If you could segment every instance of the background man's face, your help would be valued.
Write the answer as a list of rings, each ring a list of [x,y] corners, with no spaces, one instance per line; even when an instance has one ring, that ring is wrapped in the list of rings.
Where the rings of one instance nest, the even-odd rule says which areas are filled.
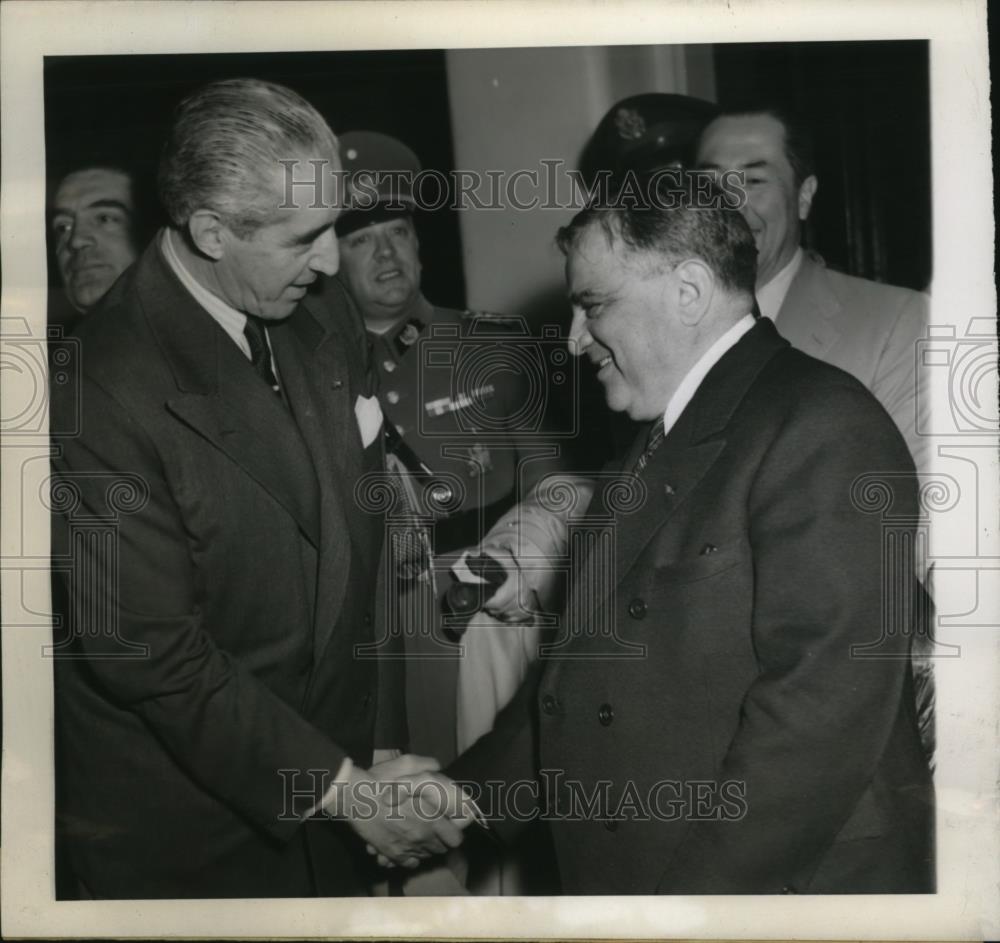
[[[638,420],[650,420],[662,415],[677,381],[690,364],[681,363],[686,347],[679,335],[682,330],[670,306],[670,289],[674,276],[667,265],[651,253],[630,250],[617,236],[611,241],[600,224],[592,224],[579,235],[567,255],[566,270],[567,285],[574,312],[570,336],[572,351],[588,358],[605,390],[608,407]]]
[[[340,239],[342,265],[341,276],[365,318],[373,321],[394,319],[402,313],[419,291],[421,272],[419,257],[419,243],[411,218],[404,216],[362,227]]]
[[[55,194],[52,227],[55,243],[56,258],[65,292],[72,306],[82,313],[94,307],[106,293],[121,273],[135,260],[136,254],[132,232],[133,202],[131,181],[124,172],[102,169],[87,169],[70,174],[60,184]]]
[[[319,201],[311,200],[293,208],[276,209],[272,219],[242,240],[227,229],[225,250],[216,268],[219,286],[226,300],[240,311],[269,320],[279,320],[291,315],[311,284],[322,274],[332,276],[337,272],[339,257],[337,241],[333,228],[338,212],[324,195]],[[276,208],[283,198],[276,170],[273,198]],[[340,163],[331,161],[336,170]]]
[[[747,201],[743,213],[754,235],[758,251],[757,286],[764,286],[790,261],[800,241],[801,221],[807,218],[811,202],[814,177],[804,181],[801,187],[796,185],[794,173],[785,153],[785,131],[781,122],[769,115],[724,116],[711,122],[703,132],[698,149],[697,166],[719,170],[737,170],[745,173]]]

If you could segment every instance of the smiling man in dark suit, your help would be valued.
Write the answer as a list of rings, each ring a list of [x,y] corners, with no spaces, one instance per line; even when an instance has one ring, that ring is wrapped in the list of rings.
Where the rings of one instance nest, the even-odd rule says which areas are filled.
[[[893,572],[879,519],[857,494],[869,475],[892,493],[894,513],[916,516],[912,461],[899,431],[875,398],[852,376],[792,349],[767,318],[752,317],[756,251],[752,234],[740,213],[721,204],[697,205],[698,183],[681,175],[661,188],[654,203],[590,206],[559,233],[574,312],[571,340],[596,370],[610,406],[644,425],[616,480],[597,494],[587,519],[607,522],[590,555],[575,564],[560,645],[551,654],[533,703],[527,691],[448,772],[484,787],[493,780],[519,784],[506,802],[483,790],[480,800],[502,838],[539,812],[550,821],[565,893],[852,893],[932,891],[932,784],[916,728],[907,650],[921,589],[913,579],[892,587],[899,625],[879,658],[864,658],[860,647],[880,639],[885,600],[884,572]],[[613,559],[595,556],[610,541]]]
[[[441,851],[461,840],[456,825],[416,817],[403,785],[431,764],[378,752],[404,744],[401,693],[377,658],[359,658],[359,648],[376,640],[375,600],[384,522],[358,507],[354,490],[363,473],[381,468],[380,414],[368,395],[346,306],[306,297],[308,285],[337,271],[336,210],[326,195],[287,206],[283,161],[339,167],[337,139],[316,110],[291,90],[251,79],[206,85],[178,107],[161,164],[159,191],[171,221],[80,330],[80,434],[59,440],[55,464],[56,548],[72,554],[65,587],[67,631],[56,646],[58,839],[61,896],[106,898],[302,896],[365,893],[365,843],[390,861],[411,866],[427,849]],[[79,542],[80,521],[114,523],[113,545]],[[77,404],[58,383],[53,392],[54,429],[69,425]],[[376,789],[387,778],[401,783],[390,795]]]

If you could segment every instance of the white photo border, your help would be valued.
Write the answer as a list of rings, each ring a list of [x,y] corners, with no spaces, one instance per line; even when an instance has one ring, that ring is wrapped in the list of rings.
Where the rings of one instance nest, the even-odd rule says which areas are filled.
[[[6,936],[91,937],[608,938],[988,939],[1000,936],[1000,834],[997,799],[998,643],[1000,636],[1000,538],[996,441],[941,439],[939,466],[974,465],[972,512],[961,508],[938,521],[933,539],[966,575],[938,581],[939,643],[962,645],[962,656],[938,664],[938,894],[906,897],[615,897],[55,902],[53,871],[53,721],[51,660],[40,657],[51,628],[37,594],[47,574],[49,520],[37,494],[48,469],[47,425],[34,437],[5,438],[2,449],[3,755],[0,915]],[[38,395],[36,378],[10,366],[9,351],[45,339],[46,295],[43,57],[52,55],[319,51],[361,49],[918,39],[930,39],[934,249],[933,321],[963,338],[975,318],[994,328],[995,311],[989,85],[985,2],[847,2],[816,0],[799,6],[778,0],[583,3],[559,2],[186,2],[25,0],[0,6],[2,90],[2,253],[3,399],[14,404]],[[935,391],[935,421],[949,414],[953,393],[941,379]],[[984,388],[995,396],[995,377]]]

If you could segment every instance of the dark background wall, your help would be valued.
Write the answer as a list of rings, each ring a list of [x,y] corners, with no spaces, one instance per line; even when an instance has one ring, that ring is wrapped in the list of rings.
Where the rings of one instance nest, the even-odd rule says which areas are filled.
[[[718,102],[723,105],[749,95],[767,98],[789,106],[809,118],[816,146],[818,189],[806,234],[806,244],[818,251],[832,267],[860,276],[920,290],[927,289],[931,276],[931,196],[929,86],[929,44],[925,41],[758,44],[718,44],[714,48]]]
[[[274,81],[295,89],[318,108],[337,133],[362,129],[384,132],[408,142],[426,167],[448,172],[454,168],[444,53],[436,50],[411,51],[311,53],[48,57],[45,62],[45,125],[48,181],[50,186],[71,169],[94,162],[121,161],[134,167],[145,187],[145,203],[159,213],[154,186],[158,157],[175,105],[204,83],[222,78],[253,77]],[[465,294],[458,227],[454,212],[444,211],[423,215],[419,222],[427,294],[441,305],[462,307]],[[58,285],[58,273],[50,261],[50,285]]]

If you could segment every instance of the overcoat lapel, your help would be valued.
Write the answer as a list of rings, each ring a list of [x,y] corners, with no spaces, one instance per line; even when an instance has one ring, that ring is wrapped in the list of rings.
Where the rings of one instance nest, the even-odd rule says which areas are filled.
[[[346,590],[352,552],[348,504],[355,501],[354,487],[361,473],[362,444],[353,406],[345,337],[327,327],[329,315],[324,319],[316,309],[320,302],[309,297],[289,320],[272,331],[272,343],[292,411],[313,458],[320,483],[320,511],[319,580],[316,597],[316,628],[314,636],[314,653],[317,661],[321,658],[336,626]],[[282,369],[282,363],[296,365],[294,370]]]
[[[645,498],[641,507],[633,513],[618,515],[616,531],[615,573],[623,576],[631,569],[642,552],[655,534],[669,523],[670,519],[710,468],[725,446],[725,439],[720,436],[707,441],[698,441],[693,429],[693,419],[689,410],[681,419],[651,458],[640,480],[645,487]]]
[[[342,339],[324,327],[314,310],[315,300],[307,299],[291,319],[271,331],[272,343],[279,366],[283,358],[297,363],[298,369],[283,372],[282,381],[293,413],[303,435],[319,464],[340,470],[336,480],[353,482],[361,471],[360,457],[362,445],[352,402],[347,354]]]
[[[612,494],[616,487],[613,481],[607,483],[594,502],[599,514],[603,510],[613,523],[611,530],[615,540],[613,569],[604,568],[607,578],[601,587],[581,587],[581,579],[575,578],[567,611],[585,620],[624,579],[658,531],[667,525],[724,450],[726,427],[760,371],[776,352],[788,345],[768,319],[761,319],[711,370],[679,419],[650,459],[639,480],[640,493],[645,493],[641,503],[613,501]],[[630,451],[621,476],[630,476],[633,465],[644,444],[647,431],[646,426],[639,433],[641,440]],[[615,510],[613,503],[630,504],[627,510]],[[571,629],[587,638],[582,624]],[[586,561],[574,573],[592,569]]]
[[[255,374],[246,358],[208,313],[204,311],[169,271],[155,239],[140,261],[137,288],[142,309],[174,375],[179,392],[166,400],[166,409],[225,454],[274,497],[294,519],[305,536],[315,546],[320,538],[316,518],[318,486],[310,455],[294,423],[278,397]]]

